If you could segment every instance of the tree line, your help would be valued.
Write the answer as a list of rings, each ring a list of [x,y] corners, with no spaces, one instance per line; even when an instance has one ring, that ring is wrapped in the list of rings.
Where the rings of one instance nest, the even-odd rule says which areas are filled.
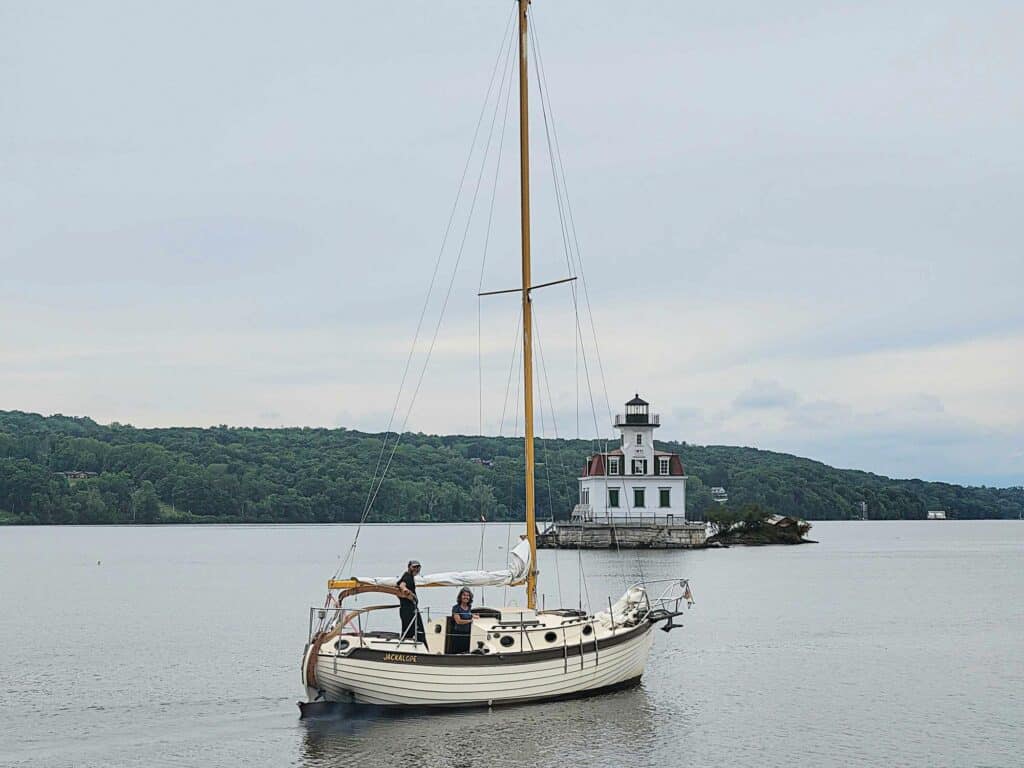
[[[345,429],[224,427],[141,429],[119,424],[101,425],[90,419],[0,410],[0,522],[26,524],[74,524],[200,522],[356,522],[364,514],[385,436]],[[1024,511],[1024,488],[967,487],[916,480],[895,480],[865,472],[836,469],[812,460],[749,448],[658,442],[658,448],[680,453],[687,473],[687,515],[699,520],[714,506],[709,488],[726,487],[731,504],[760,504],[779,513],[815,520],[855,518],[865,501],[871,519],[921,519],[929,509],[943,509],[960,518],[1018,518]],[[402,434],[385,480],[375,492],[370,522],[520,520],[525,516],[522,438]],[[537,517],[542,520],[566,518],[577,500],[576,480],[588,455],[604,448],[592,440],[537,440]],[[396,438],[392,434],[382,460],[386,462]]]

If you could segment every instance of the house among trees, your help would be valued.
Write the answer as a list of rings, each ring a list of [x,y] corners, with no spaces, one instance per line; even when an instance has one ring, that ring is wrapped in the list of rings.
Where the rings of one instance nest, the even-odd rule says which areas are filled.
[[[58,473],[61,474],[70,481],[75,480],[81,480],[99,476],[98,473],[90,471],[74,470],[64,471]]]
[[[710,493],[713,501],[724,506],[728,501],[728,495],[726,489],[720,486],[715,486],[710,488]]]

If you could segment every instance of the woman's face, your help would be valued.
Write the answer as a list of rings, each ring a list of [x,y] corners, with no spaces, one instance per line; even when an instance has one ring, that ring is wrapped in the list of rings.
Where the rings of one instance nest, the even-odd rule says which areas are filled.
[[[465,604],[469,602],[470,598],[470,596],[466,593],[461,593],[459,598],[460,602],[460,603]]]

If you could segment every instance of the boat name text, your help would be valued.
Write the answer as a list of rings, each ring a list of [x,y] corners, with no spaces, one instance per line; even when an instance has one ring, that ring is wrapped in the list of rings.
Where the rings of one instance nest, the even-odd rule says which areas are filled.
[[[383,657],[383,661],[407,663],[416,663],[417,659],[415,655],[407,654],[385,653]]]

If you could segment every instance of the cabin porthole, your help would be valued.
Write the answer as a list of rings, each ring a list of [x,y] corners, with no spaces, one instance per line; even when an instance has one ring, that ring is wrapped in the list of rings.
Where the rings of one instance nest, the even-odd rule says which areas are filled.
[[[341,651],[339,650],[344,650],[348,648],[350,644],[348,640],[344,639],[339,639],[336,644],[335,649]]]
[[[437,633],[441,633],[442,631],[442,627],[440,624],[436,624],[434,628],[434,632]]]
[[[548,631],[544,637],[547,642],[551,643],[557,641],[557,634],[552,631]]]
[[[588,624],[583,627],[582,632],[583,635],[588,636],[593,633],[593,629],[592,625]]]
[[[505,647],[509,647],[513,645],[515,641],[513,637],[509,635],[501,637],[500,644]]]

